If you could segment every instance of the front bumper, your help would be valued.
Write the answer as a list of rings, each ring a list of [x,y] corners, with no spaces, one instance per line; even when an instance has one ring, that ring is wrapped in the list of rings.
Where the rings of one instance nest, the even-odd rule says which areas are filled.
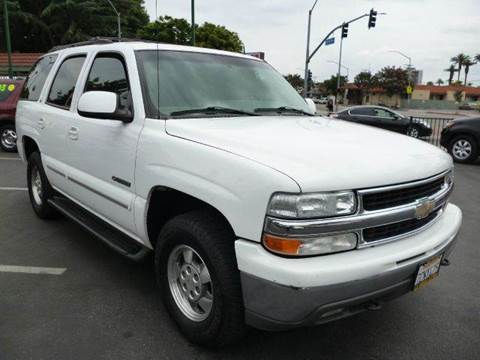
[[[460,209],[454,205],[449,204],[440,218],[424,231],[398,241],[373,247],[360,249],[343,253],[310,258],[296,259],[280,257],[267,252],[261,245],[237,239],[236,246],[237,260],[241,274],[242,286],[247,323],[255,327],[267,330],[279,330],[302,326],[314,325],[334,320],[372,308],[376,308],[378,304],[409,292],[413,286],[414,277],[419,266],[435,255],[444,254],[444,258],[448,257],[453,250],[461,223],[462,215]]]

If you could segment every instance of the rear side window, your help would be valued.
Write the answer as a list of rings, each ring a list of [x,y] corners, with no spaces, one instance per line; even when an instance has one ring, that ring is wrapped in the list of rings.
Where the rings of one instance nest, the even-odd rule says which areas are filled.
[[[85,60],[85,56],[74,56],[66,59],[61,65],[55,77],[48,96],[47,103],[56,106],[67,109],[70,108],[77,80]]]
[[[130,86],[128,79],[127,73],[123,58],[117,54],[100,54],[95,59],[90,71],[85,88],[84,92],[93,91],[102,91],[113,92],[117,94],[119,99],[118,112],[127,114],[132,111],[132,106]]]
[[[371,116],[375,116],[375,112],[370,108],[357,108],[350,110],[350,112],[353,115],[358,115]]]
[[[38,101],[42,90],[46,80],[58,56],[56,54],[45,56],[37,61],[29,75],[25,84],[23,88],[22,93],[20,98],[24,100]]]

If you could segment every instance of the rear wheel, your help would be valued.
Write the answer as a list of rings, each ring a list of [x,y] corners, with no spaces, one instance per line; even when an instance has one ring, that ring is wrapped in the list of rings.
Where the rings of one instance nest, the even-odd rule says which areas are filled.
[[[0,146],[3,151],[8,152],[16,152],[17,150],[17,144],[16,146],[17,137],[15,127],[13,124],[9,124],[0,127]]]
[[[456,137],[451,141],[448,149],[450,153],[456,162],[463,163],[470,163],[476,160],[478,156],[478,147],[476,142],[471,136],[467,135],[463,135]]]
[[[155,263],[157,278],[167,310],[182,332],[191,342],[211,347],[219,347],[238,341],[245,332],[243,300],[234,249],[234,237],[230,229],[218,215],[210,213],[193,211],[176,217],[168,222],[163,228],[158,239],[155,254]]]
[[[29,195],[32,207],[38,217],[45,219],[50,219],[57,218],[59,214],[48,202],[54,195],[54,191],[49,182],[44,172],[40,154],[38,152],[34,152],[28,157],[27,174],[27,178]]]

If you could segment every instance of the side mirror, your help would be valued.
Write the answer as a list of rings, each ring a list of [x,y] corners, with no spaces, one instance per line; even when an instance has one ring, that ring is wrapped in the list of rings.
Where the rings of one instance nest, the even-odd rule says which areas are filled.
[[[103,119],[117,120],[125,122],[130,122],[134,119],[131,115],[123,114],[117,111],[119,99],[116,93],[104,91],[90,91],[85,93],[80,97],[78,105],[78,111],[81,116],[92,118]]]
[[[305,100],[307,104],[309,107],[309,108],[313,114],[316,114],[317,112],[316,105],[313,99],[309,98],[306,98]]]

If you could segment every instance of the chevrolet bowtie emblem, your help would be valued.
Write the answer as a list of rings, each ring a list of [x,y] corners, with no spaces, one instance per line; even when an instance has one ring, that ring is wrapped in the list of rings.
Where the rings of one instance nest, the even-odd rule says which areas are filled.
[[[415,215],[418,220],[423,219],[427,217],[433,210],[435,206],[435,202],[431,200],[425,199],[423,200],[419,200],[417,205],[415,209]]]

